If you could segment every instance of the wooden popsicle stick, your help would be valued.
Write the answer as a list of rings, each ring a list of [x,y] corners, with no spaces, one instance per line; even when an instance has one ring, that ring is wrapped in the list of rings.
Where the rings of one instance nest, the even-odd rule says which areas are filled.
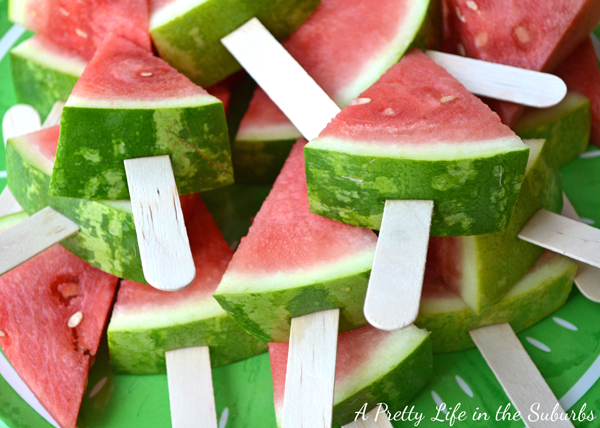
[[[284,396],[283,415],[283,428],[324,428],[331,427],[333,406],[333,396],[335,377],[339,315],[339,309],[333,309],[313,313],[292,319]]]
[[[195,278],[196,270],[192,256],[169,155],[124,160],[132,208],[144,275],[150,285],[163,291],[176,291],[189,285]]]
[[[3,216],[12,214],[23,211],[22,207],[18,203],[8,188],[9,187],[5,187],[0,195],[0,217]]]
[[[174,428],[217,428],[217,418],[213,387],[209,350],[208,346],[201,346],[166,351],[166,360],[169,392],[172,426]]]
[[[526,241],[582,262],[598,267],[600,267],[600,230],[560,215],[541,209],[525,224],[518,235],[519,238]]]
[[[56,101],[47,117],[44,122],[42,127],[45,128],[51,127],[60,124],[60,120],[64,106],[65,106],[65,102],[59,100]]]
[[[50,207],[46,207],[22,222],[0,234],[0,275],[5,273],[59,242],[75,234],[79,231],[79,226],[68,218],[58,213]]]
[[[41,128],[40,116],[34,108],[25,104],[17,104],[10,108],[3,117],[2,126],[5,147],[8,139],[33,132]]]
[[[379,404],[365,415],[365,420],[362,419],[362,417],[358,417],[355,421],[350,423],[343,426],[343,428],[393,428],[393,427],[387,416],[383,411],[383,409],[380,410]]]
[[[483,327],[470,331],[470,335],[512,402],[521,415],[528,428],[542,427],[547,428],[550,422],[541,419],[533,422],[528,419],[532,408],[539,413],[543,412],[550,414],[553,410],[564,419],[566,416],[556,397],[547,384],[508,323]],[[562,428],[573,427],[572,423],[567,420],[558,420],[550,424],[554,428]]]
[[[575,261],[578,267],[575,279],[575,284],[583,295],[590,300],[597,302],[600,302],[600,269],[578,261]],[[562,215],[576,221],[581,221],[577,213],[567,197],[565,193],[563,193],[563,199],[564,203],[563,208]]]
[[[364,313],[368,322],[375,327],[384,330],[394,330],[406,327],[414,322],[418,314],[425,267],[425,263],[413,263],[426,259],[433,207],[433,201],[419,200],[386,200],[381,227],[376,249],[375,257],[365,300]]]
[[[566,84],[559,77],[549,74],[470,58],[433,51],[427,51],[426,54],[437,64],[443,67],[472,93],[491,98],[499,99],[537,108],[550,107],[559,103],[565,96],[567,92]]]

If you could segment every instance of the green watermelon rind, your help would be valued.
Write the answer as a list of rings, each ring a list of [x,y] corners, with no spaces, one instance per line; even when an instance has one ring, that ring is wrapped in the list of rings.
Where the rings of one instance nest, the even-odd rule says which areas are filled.
[[[461,236],[497,232],[506,229],[516,200],[526,167],[529,149],[524,144],[509,140],[467,147],[464,152],[452,153],[452,147],[460,148],[458,144],[437,145],[433,147],[423,144],[412,154],[411,148],[397,147],[398,153],[394,153],[395,148],[384,145],[365,145],[346,140],[327,138],[318,138],[305,146],[305,158],[310,208],[312,212],[345,223],[375,229],[380,229],[385,199],[418,199],[435,201],[431,227],[431,236]],[[412,177],[408,181],[402,177]]]
[[[469,334],[470,330],[484,326],[509,322],[515,332],[523,331],[553,313],[565,303],[571,291],[577,267],[574,262],[563,256],[553,255],[551,260],[543,263],[538,262],[497,304],[478,314],[472,311],[465,302],[457,296],[451,298],[433,299],[422,299],[419,315],[415,324],[430,331],[434,353],[446,353],[474,348],[475,345]]]
[[[61,120],[61,131],[50,188],[50,195],[86,199],[130,199],[123,160],[134,158],[165,155],[170,155],[178,190],[181,195],[213,189],[233,183],[230,148],[222,103],[213,97],[206,95],[207,104],[178,108],[170,106],[171,101],[165,101],[166,108],[110,108],[88,108],[65,106]],[[86,147],[82,147],[81,141],[86,141]],[[112,125],[109,129],[107,123]]]
[[[236,322],[251,335],[263,342],[288,342],[292,318],[323,310],[341,308],[339,326],[340,332],[350,330],[366,324],[363,311],[364,301],[374,255],[374,248],[369,248],[340,263],[322,268],[311,268],[308,274],[302,272],[270,277],[233,275],[226,273],[214,296],[219,303]]]
[[[30,38],[11,50],[10,55],[12,74],[17,102],[31,105],[37,110],[43,120],[51,110],[56,101],[66,101],[86,65],[87,61],[77,58],[72,55],[61,54],[44,48]]]
[[[553,161],[561,168],[586,150],[589,144],[591,123],[590,103],[588,99],[576,92],[569,92],[563,100],[555,106],[545,109],[528,109],[521,119],[515,126],[515,132],[523,139],[530,139],[545,138],[549,147]]]
[[[6,151],[6,162],[9,188],[15,198],[27,213],[31,215],[48,205],[77,223],[81,229],[79,233],[61,242],[65,248],[97,268],[119,277],[133,280],[137,282],[146,283],[143,273],[131,207],[129,201],[94,201],[79,199],[48,196],[50,176],[46,165],[31,156],[24,139],[17,138],[8,140]]]
[[[109,324],[107,334],[112,365],[117,373],[142,374],[166,373],[165,351],[195,346],[209,346],[212,367],[229,364],[265,352],[267,345],[257,341],[241,329],[214,300],[202,297],[197,301],[190,300],[181,305],[171,307],[166,310],[162,308],[156,314],[151,311],[136,312],[132,310],[126,313],[115,311]]]
[[[1,233],[10,228],[16,225],[29,217],[27,213],[23,211],[0,217],[0,233]]]
[[[551,147],[541,139],[524,141],[530,148],[530,161],[520,189],[519,195],[506,230],[492,234],[450,238],[457,240],[462,249],[462,267],[463,275],[460,295],[474,311],[479,312],[490,307],[500,300],[505,293],[523,277],[543,252],[542,248],[518,238],[518,233],[528,220],[541,208],[557,213],[561,211],[563,203],[560,175],[552,158]]]
[[[275,37],[280,40],[286,37],[306,19],[319,4],[319,0],[255,0],[251,2],[242,2],[238,0],[198,0],[186,3],[181,0],[172,2],[167,6],[151,14],[149,26],[151,37],[161,57],[200,86],[206,87],[219,81],[242,68],[221,43],[221,39],[254,17],[258,18]]]

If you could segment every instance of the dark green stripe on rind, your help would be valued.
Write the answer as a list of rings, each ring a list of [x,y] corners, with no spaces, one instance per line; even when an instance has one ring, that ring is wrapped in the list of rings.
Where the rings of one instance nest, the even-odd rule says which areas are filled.
[[[8,176],[8,185],[15,198],[27,213],[32,214],[48,206],[53,208],[76,222],[80,227],[79,233],[61,243],[65,248],[94,266],[113,275],[144,283],[146,282],[143,274],[133,219],[131,212],[119,209],[108,204],[94,201],[48,196],[50,177],[27,162],[9,140],[6,151],[6,160]]]
[[[161,328],[154,328],[120,331],[110,326],[107,333],[111,359],[113,368],[118,372],[134,374],[146,374],[166,372],[165,351],[184,347],[199,346],[209,346],[211,363],[213,367],[232,363],[267,351],[267,345],[259,342],[244,332],[226,313],[220,315]]]
[[[232,145],[232,159],[236,183],[244,184],[263,185],[269,185],[273,184],[284,164],[296,139],[291,140],[240,141],[236,140]]]
[[[374,408],[379,403],[388,403],[393,414],[395,409],[400,410],[412,400],[427,384],[432,375],[433,367],[432,346],[429,334],[424,339],[409,355],[382,377],[373,380],[371,384],[363,388],[342,402],[334,404],[333,413],[333,427],[337,428],[355,420],[358,411],[367,403],[369,409]]]
[[[37,110],[43,122],[57,100],[66,101],[79,77],[62,71],[57,68],[48,67],[41,63],[37,62],[30,58],[22,56],[13,50],[10,53],[10,57],[12,73],[16,98],[19,103],[29,104]]]
[[[589,100],[578,93],[570,92],[558,105],[545,109],[529,109],[515,127],[515,132],[523,139],[546,139],[553,161],[560,167],[568,163],[588,148],[591,125],[591,117]]]
[[[257,17],[266,28],[279,40],[285,38],[307,18],[319,4],[319,0],[254,0],[250,2],[237,0],[207,0],[176,18],[162,25],[150,29],[151,36],[161,57],[202,87],[206,87],[223,79],[242,68],[220,42],[222,38],[242,25],[252,18]]]
[[[561,307],[566,301],[571,290],[577,267],[573,262],[561,256],[555,255],[553,260],[547,264],[557,266],[556,270],[551,268],[548,273],[541,276],[540,281],[514,295],[510,293],[496,305],[479,314],[474,312],[463,303],[460,309],[436,312],[427,311],[422,302],[420,313],[415,324],[430,331],[433,349],[433,353],[440,353],[453,352],[476,347],[469,334],[469,330],[488,325],[509,322],[515,332],[519,332],[535,324]],[[522,281],[526,281],[531,273],[536,274],[534,269],[514,286],[518,288]]]
[[[280,290],[267,291],[260,293],[228,294],[215,294],[214,297],[233,319],[247,332],[263,342],[288,342],[292,318],[323,310],[340,308],[339,328],[341,332],[350,330],[366,324],[363,312],[363,308],[370,269],[330,281],[318,282],[302,286]]]
[[[517,197],[527,162],[528,152],[527,148],[489,157],[446,161],[409,160],[396,158],[358,155],[316,148],[309,144],[305,148],[305,157],[309,199],[311,212],[346,223],[376,229],[380,229],[385,199],[415,199],[435,201],[431,229],[431,236],[462,236],[502,231],[506,228]]]
[[[180,195],[217,188],[233,182],[231,156],[223,107],[220,102],[195,107],[150,109],[117,109],[67,107],[63,110],[59,143],[50,189],[51,195],[88,199],[129,199],[129,194],[123,160],[169,154]]]

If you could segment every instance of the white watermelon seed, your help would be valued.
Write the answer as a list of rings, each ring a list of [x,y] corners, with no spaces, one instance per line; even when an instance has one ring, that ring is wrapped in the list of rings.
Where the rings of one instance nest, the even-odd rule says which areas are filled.
[[[455,9],[457,17],[458,17],[461,22],[466,22],[465,18],[462,15],[460,11],[459,7],[456,7]]]
[[[78,326],[81,322],[83,317],[82,311],[78,311],[72,315],[69,319],[68,321],[68,325],[70,328],[74,328]]]
[[[355,98],[351,103],[351,105],[358,105],[367,104],[371,102],[371,99],[369,98]]]
[[[59,9],[60,13],[64,15],[65,16],[69,16],[70,14],[67,10],[62,7],[59,7]]]
[[[529,42],[530,41],[530,37],[529,33],[525,27],[521,26],[517,27],[516,27],[514,31],[519,41],[524,44]]]
[[[476,2],[471,0],[470,0],[466,2],[466,5],[471,9],[475,11],[479,10],[478,9],[478,6]]]
[[[5,337],[6,335],[6,333],[4,331],[0,330],[0,337]]]
[[[82,29],[76,28],[75,31],[77,35],[83,38],[87,38],[88,36],[88,34],[81,30]]]
[[[142,72],[139,74],[143,77],[147,77],[152,76],[152,72]]]
[[[482,32],[478,34],[475,39],[475,43],[477,47],[482,47],[486,45],[488,41],[489,37],[489,36],[487,32]]]
[[[466,56],[466,51],[464,47],[461,43],[458,43],[457,46],[458,53],[462,56]]]
[[[448,95],[441,98],[440,101],[442,103],[447,103],[455,99],[456,97],[452,95]]]
[[[394,115],[394,110],[391,108],[386,108],[383,112],[384,115],[388,115],[389,116]]]

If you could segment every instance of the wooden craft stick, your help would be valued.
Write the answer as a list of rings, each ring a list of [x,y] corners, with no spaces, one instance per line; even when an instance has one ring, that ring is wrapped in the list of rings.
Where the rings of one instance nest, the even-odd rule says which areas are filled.
[[[46,118],[43,124],[43,128],[53,127],[51,126],[59,125],[63,109],[65,105],[65,102],[58,100],[60,101],[56,101],[47,117]]]
[[[217,419],[213,387],[209,350],[208,346],[200,346],[167,351],[166,358],[172,428],[217,428]]]
[[[472,93],[479,95],[539,108],[552,106],[558,104],[565,96],[567,92],[566,84],[559,77],[545,73],[453,55],[435,51],[427,51],[426,54],[437,64],[443,67]]]
[[[377,243],[375,257],[367,291],[364,310],[367,321],[372,325],[383,330],[394,330],[406,327],[414,322],[418,315],[427,251],[433,206],[433,201],[415,200],[386,200],[380,233]]]
[[[525,350],[509,324],[505,323],[483,327],[470,331],[470,335],[512,402],[521,415],[528,428],[545,428],[549,427],[549,422],[544,420],[536,420],[533,414],[532,421],[528,420],[532,407],[538,414],[542,412],[550,414],[554,409],[556,414],[564,419],[566,416],[556,397],[550,389],[537,368]],[[560,420],[551,423],[552,428],[562,428],[573,427],[572,423],[567,420]]]
[[[58,213],[50,207],[46,207],[22,222],[0,234],[0,275],[1,275],[21,264],[43,251],[63,240],[75,234],[79,231],[79,226],[68,218]]]
[[[600,302],[600,269],[578,261],[574,261],[577,263],[578,267],[575,279],[575,284],[583,295],[590,300],[597,302]],[[562,215],[576,221],[581,221],[577,213],[567,197],[565,193],[563,193],[563,199],[564,203],[563,208]]]
[[[332,419],[335,372],[339,315],[339,309],[333,309],[309,314],[292,319],[284,396],[283,423],[283,428],[326,428],[331,427]]]
[[[5,147],[8,139],[33,132],[41,128],[40,116],[34,108],[25,104],[18,104],[11,107],[6,113],[3,118],[2,127]]]
[[[23,211],[22,207],[18,203],[10,191],[8,187],[5,187],[0,195],[0,216],[3,216]]]
[[[528,221],[518,234],[519,238],[555,252],[559,253],[574,259],[600,268],[600,230],[560,215],[541,209]]]
[[[358,417],[356,421],[350,423],[343,426],[343,428],[393,428],[393,427],[387,416],[382,409],[380,410],[379,404],[365,415],[365,420],[362,419],[362,417]]]
[[[195,279],[196,270],[192,256],[169,155],[124,160],[133,213],[144,275],[149,284],[158,289],[166,291],[175,291],[186,287]]]

